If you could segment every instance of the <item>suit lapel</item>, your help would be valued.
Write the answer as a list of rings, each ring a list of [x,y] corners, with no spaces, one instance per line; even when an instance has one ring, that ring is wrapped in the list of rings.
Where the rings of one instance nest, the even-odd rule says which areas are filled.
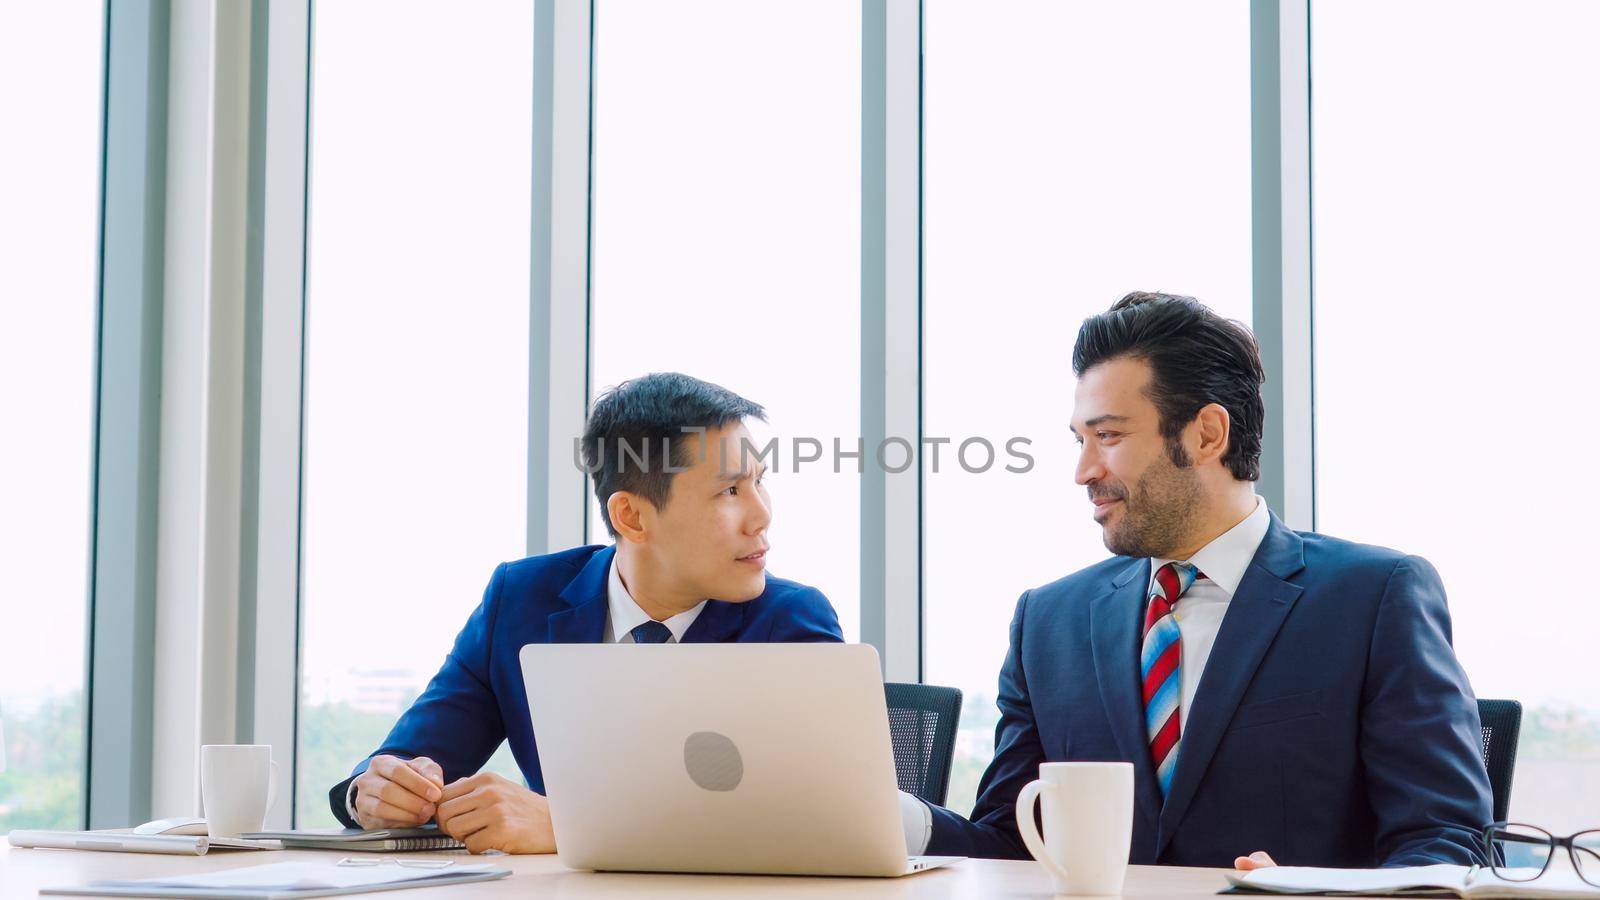
[[[1229,605],[1208,659],[1191,710],[1187,713],[1170,792],[1161,811],[1157,855],[1163,852],[1185,814],[1224,733],[1265,654],[1303,590],[1284,580],[1304,567],[1303,540],[1273,515],[1267,533]]]
[[[1136,806],[1140,814],[1148,819],[1153,829],[1160,814],[1160,795],[1148,748],[1138,667],[1139,627],[1142,618],[1150,566],[1147,558],[1129,563],[1113,580],[1111,589],[1092,602],[1090,625],[1095,667],[1101,698],[1119,750],[1134,765]]]
[[[570,608],[553,614],[548,618],[549,644],[600,643],[604,638],[605,623],[608,610],[608,579],[615,548],[609,547],[595,552],[578,574],[558,595]]]
[[[744,604],[713,600],[709,600],[684,634],[683,643],[716,643],[730,641],[742,623],[744,614]]]

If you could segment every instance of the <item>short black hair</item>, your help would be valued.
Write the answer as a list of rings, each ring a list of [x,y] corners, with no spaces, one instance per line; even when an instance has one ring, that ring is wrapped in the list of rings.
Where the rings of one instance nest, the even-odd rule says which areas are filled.
[[[1258,481],[1265,413],[1261,390],[1265,375],[1257,341],[1244,324],[1219,315],[1193,297],[1149,292],[1132,292],[1119,299],[1108,311],[1085,319],[1079,331],[1071,360],[1077,377],[1095,365],[1125,356],[1148,361],[1153,373],[1147,394],[1158,409],[1161,432],[1176,465],[1189,464],[1177,437],[1205,405],[1217,403],[1227,410],[1230,421],[1230,442],[1222,460],[1237,480]]]
[[[627,491],[648,498],[657,508],[665,508],[676,468],[690,465],[691,446],[700,447],[699,429],[718,428],[747,418],[766,419],[763,407],[720,386],[678,373],[654,373],[628,380],[602,393],[592,404],[582,441],[583,466],[592,478],[603,521],[614,539],[618,534],[609,517],[606,500],[616,491]]]

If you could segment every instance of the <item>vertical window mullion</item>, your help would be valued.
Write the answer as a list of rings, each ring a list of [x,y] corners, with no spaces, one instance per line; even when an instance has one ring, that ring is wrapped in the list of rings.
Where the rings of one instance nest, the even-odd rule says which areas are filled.
[[[108,5],[107,20],[96,459],[88,729],[87,823],[90,828],[120,827],[149,818],[151,808],[158,456],[160,413],[165,210],[167,68],[170,10],[163,0],[132,0]]]
[[[866,454],[861,490],[861,637],[878,648],[887,680],[919,681],[922,673],[921,618],[921,220],[921,0],[869,0],[863,4],[861,385],[862,435]],[[910,453],[910,465],[898,472],[900,454]]]
[[[1251,0],[1251,124],[1252,130],[1253,324],[1268,377],[1262,393],[1266,406],[1266,423],[1258,491],[1292,528],[1311,529],[1314,525],[1312,414],[1310,117],[1309,0]]]
[[[247,296],[247,374],[244,415],[246,466],[243,506],[246,538],[241,554],[238,740],[271,745],[283,777],[275,803],[268,815],[269,827],[287,827],[293,820],[297,761],[296,721],[299,681],[301,452],[303,435],[303,406],[308,95],[309,91],[310,1],[255,4],[252,26],[251,154]]]
[[[590,232],[593,0],[539,0],[535,3],[531,286],[530,301],[528,515],[527,548],[529,555],[551,552],[584,543],[587,479],[573,462],[573,443],[582,433],[589,389],[590,353]]]

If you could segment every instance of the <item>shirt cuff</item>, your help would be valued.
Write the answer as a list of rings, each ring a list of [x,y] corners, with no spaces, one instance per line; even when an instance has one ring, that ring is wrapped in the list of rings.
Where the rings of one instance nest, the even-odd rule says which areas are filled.
[[[908,856],[918,856],[924,853],[931,837],[932,825],[931,811],[923,801],[901,790],[899,794],[900,809]]]
[[[355,808],[354,804],[357,792],[357,787],[353,778],[347,791],[345,808],[352,822],[356,823],[356,827],[360,828],[360,823]]]

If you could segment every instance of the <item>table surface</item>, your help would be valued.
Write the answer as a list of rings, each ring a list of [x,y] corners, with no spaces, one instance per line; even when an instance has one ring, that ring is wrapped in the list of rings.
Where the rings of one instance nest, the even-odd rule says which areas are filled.
[[[565,869],[554,856],[473,856],[461,852],[407,854],[411,858],[447,856],[512,869],[512,875],[495,881],[438,888],[421,888],[403,892],[408,897],[557,897],[564,898],[748,896],[803,897],[939,898],[970,897],[1051,897],[1050,878],[1032,861],[966,860],[945,868],[894,879],[877,879],[598,873]],[[0,840],[0,900],[35,897],[40,888],[76,885],[99,879],[155,877],[285,861],[333,861],[344,856],[380,855],[325,851],[215,851],[200,857],[90,851],[12,848]],[[1163,900],[1209,896],[1226,886],[1223,869],[1132,866],[1122,895],[1131,900]],[[403,893],[385,891],[375,897]]]

